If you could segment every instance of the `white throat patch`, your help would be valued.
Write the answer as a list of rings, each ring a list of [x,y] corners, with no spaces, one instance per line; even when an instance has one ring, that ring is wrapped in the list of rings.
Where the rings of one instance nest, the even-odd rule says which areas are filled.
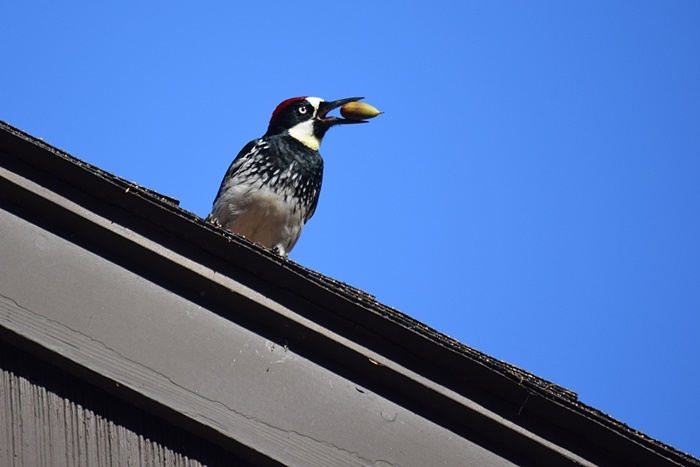
[[[313,115],[312,119],[306,121],[296,125],[288,130],[290,135],[311,149],[318,151],[320,147],[321,140],[314,135],[313,126],[320,104],[324,100],[316,97],[307,97],[306,99],[314,109]]]
[[[309,120],[298,124],[288,130],[289,134],[296,139],[308,147],[314,150],[318,150],[320,148],[321,140],[314,135],[313,128],[314,120]]]

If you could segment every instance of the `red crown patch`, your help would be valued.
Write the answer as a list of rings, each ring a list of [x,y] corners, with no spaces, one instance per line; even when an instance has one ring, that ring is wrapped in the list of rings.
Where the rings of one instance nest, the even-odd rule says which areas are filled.
[[[279,113],[283,111],[286,107],[295,102],[304,100],[308,96],[302,96],[300,97],[295,97],[287,99],[282,102],[277,106],[273,112],[270,120],[270,124],[272,123]]]

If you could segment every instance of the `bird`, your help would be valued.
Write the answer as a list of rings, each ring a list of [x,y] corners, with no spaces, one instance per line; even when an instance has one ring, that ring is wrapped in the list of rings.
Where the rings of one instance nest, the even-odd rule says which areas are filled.
[[[262,137],[252,140],[242,148],[226,172],[214,201],[212,211],[209,218],[223,227],[287,258],[299,238],[303,227],[315,213],[322,184],[324,163],[319,151],[322,139],[332,126],[367,122],[366,120],[341,118],[327,115],[330,111],[351,102],[356,102],[364,98],[356,97],[327,101],[317,97],[301,96],[284,100],[273,111],[266,133]]]

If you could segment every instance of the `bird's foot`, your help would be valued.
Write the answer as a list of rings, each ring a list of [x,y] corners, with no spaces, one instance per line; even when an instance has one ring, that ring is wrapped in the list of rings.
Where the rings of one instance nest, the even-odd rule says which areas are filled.
[[[223,227],[223,226],[216,217],[214,217],[211,213],[205,218],[205,222],[211,223],[212,224],[217,227]]]
[[[274,246],[270,251],[271,251],[276,254],[283,257],[283,258],[287,258],[288,255],[287,254],[284,249],[281,246],[277,245],[278,246]]]

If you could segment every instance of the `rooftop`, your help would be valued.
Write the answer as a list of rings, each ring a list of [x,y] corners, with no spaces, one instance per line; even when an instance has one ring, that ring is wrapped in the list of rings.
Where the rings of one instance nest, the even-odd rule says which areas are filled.
[[[467,346],[382,303],[369,294],[272,253],[179,207],[179,201],[99,169],[0,121],[0,204],[1,208],[145,278],[224,319],[241,326],[314,363],[357,384],[357,391],[372,391],[447,429],[478,441],[481,446],[492,447],[496,440],[537,453],[532,456],[543,461],[562,455],[574,463],[601,462],[610,457],[650,465],[700,465],[699,461],[579,401],[577,393]],[[139,369],[129,365],[124,375],[108,365],[68,352],[54,357],[68,368],[85,367],[77,373],[125,398],[147,400],[169,408],[163,412],[166,419],[184,417],[176,395],[140,389],[145,381],[127,373]],[[0,319],[1,336],[31,348],[57,349],[42,332],[24,331],[32,323]],[[217,424],[213,406],[198,409],[215,421],[209,423],[204,415],[182,423],[187,426],[205,425],[219,435],[231,436],[231,432]],[[114,380],[126,388],[114,390]],[[215,340],[197,345],[217,345]],[[91,293],[102,294],[94,286]]]

